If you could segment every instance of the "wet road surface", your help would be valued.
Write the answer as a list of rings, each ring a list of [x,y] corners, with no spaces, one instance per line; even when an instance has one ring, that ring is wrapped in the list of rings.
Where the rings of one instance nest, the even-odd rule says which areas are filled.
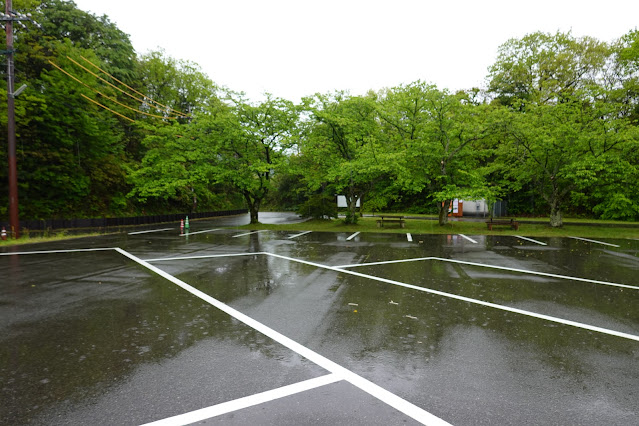
[[[166,420],[168,424],[399,424],[583,424],[632,425],[639,416],[639,242],[629,229],[629,239],[604,241],[609,245],[568,238],[531,240],[508,236],[418,235],[389,234],[303,233],[295,230],[296,216],[272,214],[259,217],[262,221],[291,222],[291,232],[238,230],[245,216],[192,222],[189,236],[180,236],[177,228],[134,234],[128,233],[3,249],[0,259],[0,424],[138,424]]]

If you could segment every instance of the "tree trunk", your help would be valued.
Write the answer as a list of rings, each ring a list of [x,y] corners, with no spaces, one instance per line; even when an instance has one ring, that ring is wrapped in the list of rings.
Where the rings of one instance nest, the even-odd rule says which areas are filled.
[[[556,199],[552,199],[554,200],[550,204],[551,208],[550,217],[550,226],[555,228],[562,227],[563,225],[562,217],[562,213],[560,207],[560,203]]]
[[[250,224],[255,224],[259,223],[258,218],[258,214],[261,201],[261,197],[260,199],[255,198],[251,198],[250,194],[245,193],[244,196],[249,209],[250,219]]]
[[[451,200],[447,200],[442,203],[438,205],[439,213],[439,225],[442,226],[446,225],[448,222],[448,211],[450,206]]]
[[[345,225],[346,224],[356,224],[357,222],[357,215],[356,208],[357,198],[353,196],[348,196],[347,199],[347,209],[346,216],[344,220]]]
[[[255,224],[259,223],[258,218],[258,214],[259,208],[254,207],[256,206],[251,205],[249,208],[250,218],[250,224]]]

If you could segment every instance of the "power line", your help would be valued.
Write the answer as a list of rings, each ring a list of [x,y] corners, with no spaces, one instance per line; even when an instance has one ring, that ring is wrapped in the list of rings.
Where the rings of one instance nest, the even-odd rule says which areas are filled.
[[[144,112],[124,104],[109,96],[90,86],[62,68],[50,60],[48,60],[49,63],[69,77],[86,87],[94,92],[111,101],[123,107],[138,113],[148,116],[156,118],[165,119],[176,119],[181,118],[176,116],[174,117],[169,117],[161,116]]]
[[[183,117],[189,117],[189,115],[176,110],[152,99],[140,92],[129,86],[112,75],[102,69],[84,57],[80,56],[82,59],[100,71],[130,90],[138,94],[151,102],[161,106]]]
[[[81,96],[88,100],[113,113],[119,116],[132,122],[134,122],[136,121],[107,107],[96,101],[91,99],[85,95],[83,94],[81,94]]]

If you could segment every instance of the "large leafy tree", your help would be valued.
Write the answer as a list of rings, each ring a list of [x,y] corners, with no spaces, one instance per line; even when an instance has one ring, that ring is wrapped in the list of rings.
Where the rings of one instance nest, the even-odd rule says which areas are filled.
[[[198,65],[189,61],[177,60],[168,56],[162,51],[152,51],[141,56],[138,74],[139,74],[145,100],[141,106],[143,110],[168,117],[178,117],[179,122],[186,122],[190,114],[206,111],[217,103],[216,87],[212,81],[203,73]]]
[[[418,81],[405,86],[400,86],[388,91],[380,108],[385,134],[395,154],[394,159],[397,182],[406,190],[417,193],[427,188],[433,201],[437,203],[440,225],[446,225],[451,200],[455,198],[468,198],[475,199],[489,195],[490,189],[483,178],[479,165],[484,152],[482,142],[491,132],[487,111],[488,106],[474,104],[466,94],[460,93],[454,95]]]
[[[356,207],[359,199],[361,203],[373,191],[378,183],[388,174],[390,167],[380,143],[380,128],[377,116],[375,95],[359,96],[349,96],[340,92],[330,95],[319,94],[305,100],[308,115],[307,128],[300,143],[303,162],[306,166],[304,179],[309,187],[313,191],[329,187],[337,193],[345,195],[347,207],[346,223],[357,223]]]
[[[16,112],[18,151],[18,165],[21,218],[43,218],[55,216],[79,216],[121,212],[124,207],[124,172],[122,168],[125,128],[118,117],[86,100],[82,95],[95,99],[97,95],[88,87],[99,87],[101,83],[96,75],[72,63],[71,59],[80,61],[82,57],[103,68],[119,74],[122,79],[130,77],[124,70],[133,68],[135,56],[128,37],[105,18],[98,18],[77,9],[73,3],[54,0],[14,2],[15,9],[28,8],[42,28],[32,25],[16,30],[16,81],[18,85],[26,83],[29,87],[16,101]],[[75,75],[78,81],[71,79],[51,64],[65,67]],[[6,146],[6,133],[0,137],[0,146]],[[0,199],[7,194],[3,190]]]
[[[601,71],[609,55],[609,49],[606,44],[591,37],[576,38],[569,33],[560,33],[552,34],[537,32],[525,36],[520,39],[511,39],[499,47],[497,60],[489,69],[489,90],[502,104],[518,108],[521,102],[544,104],[554,104],[566,98],[574,98],[576,93],[599,82],[602,76]]]
[[[632,186],[621,185],[637,166],[619,156],[635,145],[636,136],[630,123],[631,116],[628,97],[619,93],[626,84],[620,76],[620,61],[615,60],[615,51],[606,44],[587,37],[577,39],[568,34],[558,33],[554,35],[535,33],[518,40],[511,40],[501,47],[497,62],[491,67],[490,88],[498,101],[510,107],[513,112],[507,121],[508,137],[500,150],[504,173],[517,190],[530,181],[548,205],[551,226],[562,226],[562,213],[569,202],[584,203],[605,216],[616,215],[609,202],[602,197],[601,188],[627,188],[616,197],[615,205],[626,206],[636,192]]]
[[[221,115],[213,124],[218,138],[218,158],[217,181],[231,184],[244,198],[249,210],[251,223],[258,223],[258,214],[262,202],[273,188],[272,176],[276,173],[283,172],[287,163],[284,154],[291,142],[290,138],[298,120],[297,110],[291,102],[280,98],[275,98],[267,94],[266,99],[259,103],[253,104],[236,95],[231,96],[233,107],[232,114]]]
[[[272,188],[272,175],[281,171],[286,163],[283,153],[287,148],[291,131],[295,126],[298,114],[290,101],[269,97],[259,104],[250,104],[238,94],[233,94],[223,102],[219,101],[214,104],[210,101],[206,112],[196,114],[191,122],[180,125],[169,126],[145,139],[147,151],[140,169],[132,173],[132,181],[135,187],[131,195],[143,201],[148,197],[185,204],[194,196],[219,201],[233,198],[228,191],[221,192],[220,188],[230,188],[233,192],[241,195],[249,209],[251,223],[257,223],[260,205]]]
[[[204,117],[200,112],[194,118],[193,123],[179,124],[149,127],[150,132],[143,142],[145,154],[139,167],[129,172],[129,179],[133,187],[128,195],[143,204],[163,209],[196,211],[200,208],[224,208],[231,207],[233,197],[228,196],[226,187],[216,183],[217,142],[206,135],[203,135],[199,127],[199,120],[211,120],[208,116]],[[220,114],[220,110],[212,110],[210,114]]]

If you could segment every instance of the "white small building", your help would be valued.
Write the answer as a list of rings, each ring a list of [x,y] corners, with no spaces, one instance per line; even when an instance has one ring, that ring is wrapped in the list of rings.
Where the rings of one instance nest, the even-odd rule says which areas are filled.
[[[463,216],[477,216],[484,217],[489,215],[488,205],[486,201],[482,199],[480,200],[463,200]]]
[[[337,195],[337,207],[340,208],[344,208],[348,207],[346,199],[346,196],[341,195]],[[360,206],[360,199],[357,199],[356,202],[356,207],[359,208]]]

